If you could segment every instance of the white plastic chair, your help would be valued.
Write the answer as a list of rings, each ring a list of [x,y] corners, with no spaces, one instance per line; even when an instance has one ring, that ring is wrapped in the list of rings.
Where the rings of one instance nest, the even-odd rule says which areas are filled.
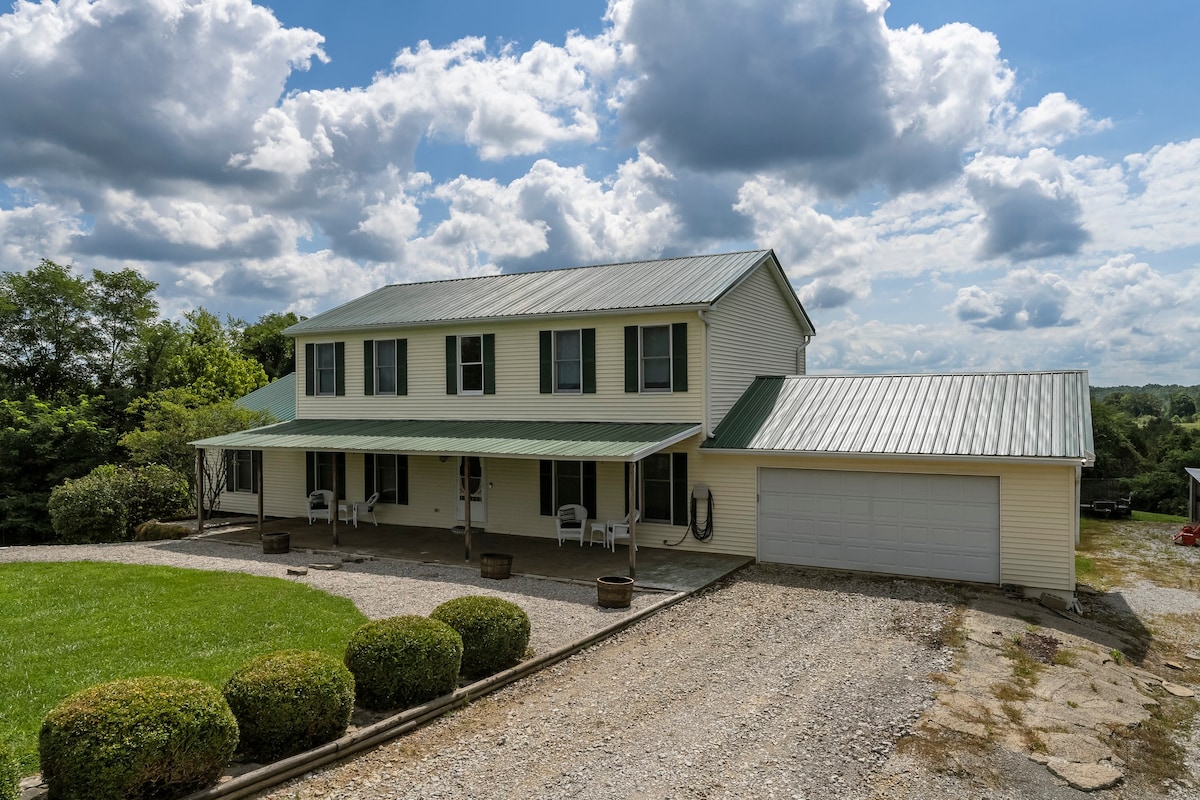
[[[333,494],[331,490],[316,490],[308,495],[308,519],[310,526],[315,519],[323,519],[327,522],[332,522]]]
[[[355,527],[357,527],[360,515],[364,516],[369,514],[374,525],[378,525],[374,510],[380,496],[379,492],[374,492],[367,500],[354,502],[350,511],[352,520]]]
[[[615,546],[618,539],[630,540],[630,518],[633,517],[634,522],[640,522],[640,511],[635,511],[632,515],[628,515],[622,520],[609,520],[603,523],[597,522],[590,527],[592,536],[597,533],[604,532],[605,546],[615,552]],[[635,543],[634,550],[638,550]]]
[[[557,512],[556,523],[556,530],[560,547],[564,539],[577,539],[582,547],[588,511],[584,506],[576,504],[567,504],[560,507]]]

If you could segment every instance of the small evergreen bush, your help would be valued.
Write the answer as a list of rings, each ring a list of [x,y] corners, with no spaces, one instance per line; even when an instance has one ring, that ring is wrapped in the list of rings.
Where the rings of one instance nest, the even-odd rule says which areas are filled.
[[[153,676],[102,683],[71,695],[47,714],[39,734],[39,750],[42,773],[54,800],[143,800],[184,795],[215,783],[235,750],[238,739],[237,723],[219,690],[193,679]]]
[[[20,793],[20,773],[16,757],[10,744],[0,738],[0,800],[18,800]]]
[[[355,694],[353,674],[334,657],[315,651],[286,650],[266,654],[250,661],[233,674],[224,687],[224,696],[238,722],[241,753],[249,760],[269,762],[307,750],[338,738],[347,731],[353,710]]]
[[[418,616],[398,616],[370,622],[359,627],[352,635],[346,649],[345,664],[354,675],[357,701],[362,707],[374,710],[386,710],[417,705],[453,691],[457,684],[463,649],[462,638],[454,629],[440,621]]]
[[[52,490],[48,506],[53,527],[60,541],[68,543],[127,541],[133,537],[135,526],[153,517],[171,516],[186,508],[190,501],[187,480],[161,464],[130,468],[108,464],[99,466],[81,478],[67,481]]]
[[[530,636],[530,622],[526,613],[516,604],[499,598],[482,596],[466,596],[448,601],[436,607],[430,616],[447,624],[460,634],[463,640],[462,675],[473,678],[481,678],[494,674],[517,664],[526,652]]]

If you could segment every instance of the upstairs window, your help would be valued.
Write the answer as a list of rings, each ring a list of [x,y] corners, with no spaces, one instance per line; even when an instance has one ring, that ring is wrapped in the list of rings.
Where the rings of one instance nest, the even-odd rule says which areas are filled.
[[[315,367],[316,381],[316,396],[332,396],[336,394],[336,360],[334,343],[318,343],[315,349],[316,363]]]
[[[460,336],[459,341],[460,394],[482,394],[484,373],[482,336]]]
[[[364,395],[398,396],[407,394],[407,339],[387,339],[385,340],[365,340],[364,345]]]
[[[688,388],[687,337],[687,323],[673,323],[668,325],[630,326],[625,327],[625,392],[630,393],[651,393],[686,392]]]
[[[305,395],[310,396],[340,396],[345,394],[344,377],[344,342],[324,342],[322,343],[306,343],[305,348]]]
[[[396,395],[396,340],[376,340],[375,345],[376,350],[375,379],[375,388],[376,394],[387,395]]]
[[[544,330],[539,332],[539,392],[543,394],[594,394],[596,390],[596,328],[562,330]]]
[[[582,389],[582,361],[581,332],[577,330],[554,331],[554,392],[559,393],[579,393]]]
[[[641,376],[640,387],[641,391],[670,391],[672,387],[671,380],[671,330],[668,325],[641,327]]]
[[[461,395],[495,394],[495,334],[446,336],[446,393]]]

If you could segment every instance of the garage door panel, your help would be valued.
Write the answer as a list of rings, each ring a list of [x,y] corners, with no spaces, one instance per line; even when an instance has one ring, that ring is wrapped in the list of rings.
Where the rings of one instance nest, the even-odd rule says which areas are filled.
[[[825,567],[996,583],[999,579],[999,479],[992,477],[779,469],[765,468],[760,469],[759,555],[762,560]]]

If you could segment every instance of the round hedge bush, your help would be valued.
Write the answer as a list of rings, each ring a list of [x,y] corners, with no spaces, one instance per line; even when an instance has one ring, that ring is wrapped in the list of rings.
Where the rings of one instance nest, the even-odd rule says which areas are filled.
[[[44,719],[39,736],[40,767],[51,797],[57,800],[139,800],[183,795],[214,784],[235,750],[238,739],[237,722],[218,689],[193,679],[153,676],[102,683],[71,695],[50,711]]]
[[[20,774],[16,757],[10,744],[0,738],[0,800],[18,800],[20,793]]]
[[[527,650],[530,636],[530,622],[526,613],[516,604],[499,598],[480,596],[466,596],[448,601],[436,607],[430,616],[447,624],[460,634],[463,640],[462,675],[474,678],[486,677],[513,666],[519,662]]]
[[[373,711],[409,707],[423,703],[450,692],[456,687],[463,651],[462,638],[453,628],[437,620],[412,615],[387,618],[366,623],[352,634],[346,650],[345,664],[354,676],[358,704]]]
[[[354,679],[349,670],[334,657],[317,651],[285,650],[258,656],[236,671],[224,686],[224,695],[239,725],[241,753],[250,760],[268,762],[299,753],[338,738],[347,730],[353,710],[355,696]]]

